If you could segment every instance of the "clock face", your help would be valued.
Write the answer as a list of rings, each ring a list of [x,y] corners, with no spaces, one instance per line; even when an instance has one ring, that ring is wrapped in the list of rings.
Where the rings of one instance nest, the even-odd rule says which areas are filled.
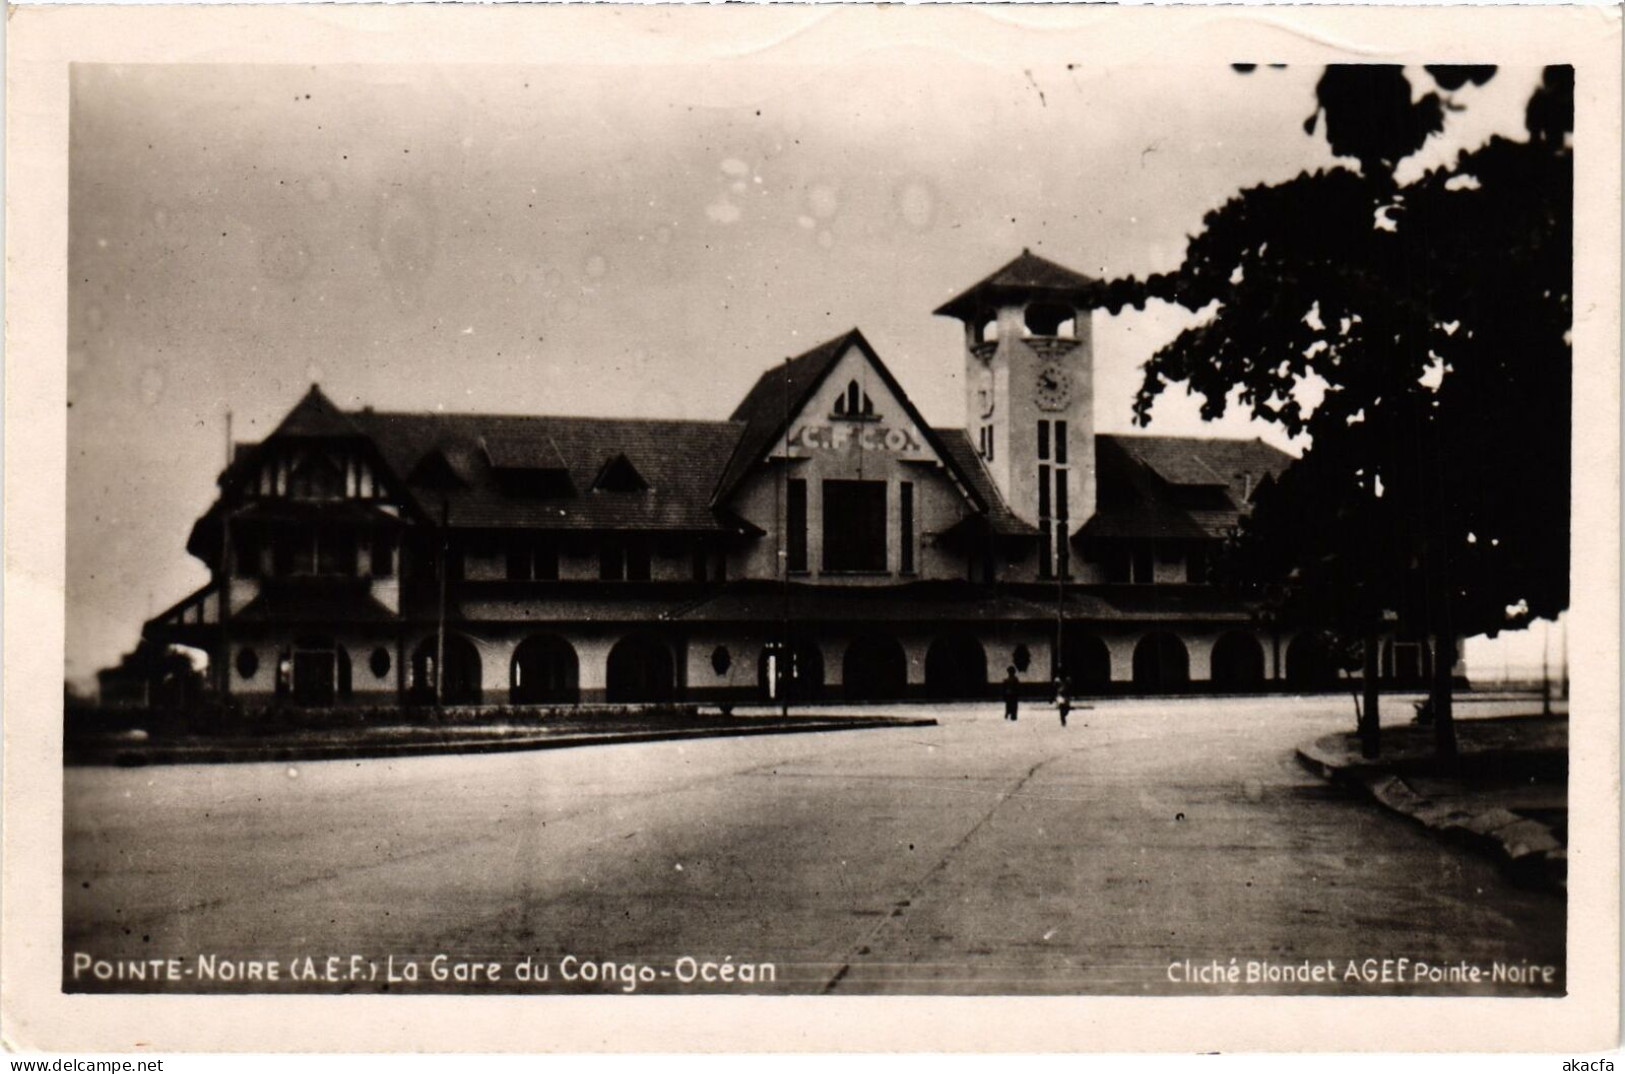
[[[1044,366],[1039,370],[1035,382],[1034,400],[1039,408],[1046,411],[1062,411],[1070,404],[1073,388],[1071,375],[1063,368],[1052,363]]]

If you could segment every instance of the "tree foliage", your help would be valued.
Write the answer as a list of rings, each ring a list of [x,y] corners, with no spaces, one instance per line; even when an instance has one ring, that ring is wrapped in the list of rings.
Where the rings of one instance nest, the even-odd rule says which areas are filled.
[[[1449,94],[1495,75],[1489,67],[1429,67],[1436,90],[1415,96],[1404,68],[1353,64],[1326,68],[1305,130],[1322,132],[1336,155],[1358,162],[1244,190],[1207,215],[1177,272],[1107,283],[1103,299],[1111,311],[1153,299],[1175,302],[1205,316],[1148,360],[1135,409],[1138,422],[1149,423],[1154,399],[1171,385],[1185,385],[1211,420],[1236,404],[1293,435],[1307,434],[1310,447],[1276,487],[1262,491],[1234,562],[1254,580],[1292,571],[1299,601],[1350,630],[1392,610],[1438,634],[1490,633],[1567,607],[1572,296],[1572,67],[1550,67],[1527,108],[1525,140],[1496,138],[1407,183],[1394,172],[1461,108]]]

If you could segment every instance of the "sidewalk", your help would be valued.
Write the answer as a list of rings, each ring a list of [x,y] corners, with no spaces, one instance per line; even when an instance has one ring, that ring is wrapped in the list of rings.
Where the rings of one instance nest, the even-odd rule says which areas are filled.
[[[143,737],[143,732],[76,737],[65,744],[65,763],[72,765],[112,765],[125,766],[306,761],[419,756],[435,754],[522,751],[705,738],[804,733],[935,725],[935,719],[856,715],[849,716],[727,717],[712,715],[682,719],[634,717],[551,721],[526,725],[389,726],[279,732],[262,735]]]
[[[1381,757],[1369,760],[1361,756],[1358,738],[1353,732],[1329,735],[1298,747],[1297,756],[1306,767],[1335,782],[1361,790],[1385,808],[1410,818],[1444,838],[1455,840],[1498,858],[1519,882],[1560,891],[1566,886],[1568,793],[1568,717],[1539,715],[1456,720],[1460,760],[1452,771],[1436,763],[1433,754],[1433,729],[1412,724],[1382,728]]]

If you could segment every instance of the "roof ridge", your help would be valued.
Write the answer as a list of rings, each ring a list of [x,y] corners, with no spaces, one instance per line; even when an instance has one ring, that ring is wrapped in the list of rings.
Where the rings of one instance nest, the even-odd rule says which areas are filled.
[[[393,417],[476,420],[556,421],[602,422],[643,422],[647,423],[734,426],[743,424],[741,420],[729,419],[675,418],[659,417],[553,414],[511,414],[479,412],[381,410],[369,409],[342,412],[346,417],[381,418]]]

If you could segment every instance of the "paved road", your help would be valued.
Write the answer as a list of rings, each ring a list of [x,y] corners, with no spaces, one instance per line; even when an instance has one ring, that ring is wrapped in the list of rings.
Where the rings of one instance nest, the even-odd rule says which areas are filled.
[[[1293,759],[1294,743],[1349,724],[1348,700],[1108,701],[1061,730],[1052,709],[1030,709],[1012,726],[991,706],[946,708],[939,726],[493,755],[271,765],[71,769],[66,773],[65,984],[98,988],[89,971],[72,978],[72,956],[182,959],[186,983],[125,987],[191,990],[199,954],[278,961],[283,979],[271,987],[373,990],[414,962],[422,979],[389,987],[427,991],[433,954],[503,963],[502,990],[602,990],[605,985],[560,981],[562,957],[646,964],[658,976],[639,991],[1166,994],[1228,992],[1560,993],[1566,907],[1562,897],[1511,887],[1493,866],[1310,776]],[[1350,960],[1387,958],[1451,965],[1531,962],[1559,967],[1556,985],[1531,987],[1426,981],[1408,986],[1343,980]],[[1337,984],[1171,982],[1170,964],[1231,961],[1334,962]],[[773,963],[774,982],[680,984],[660,971],[686,972],[732,957],[733,965]],[[341,956],[346,978],[351,954],[363,955],[360,981],[291,983],[293,959]],[[514,983],[513,966],[526,955],[553,973],[544,985]]]

